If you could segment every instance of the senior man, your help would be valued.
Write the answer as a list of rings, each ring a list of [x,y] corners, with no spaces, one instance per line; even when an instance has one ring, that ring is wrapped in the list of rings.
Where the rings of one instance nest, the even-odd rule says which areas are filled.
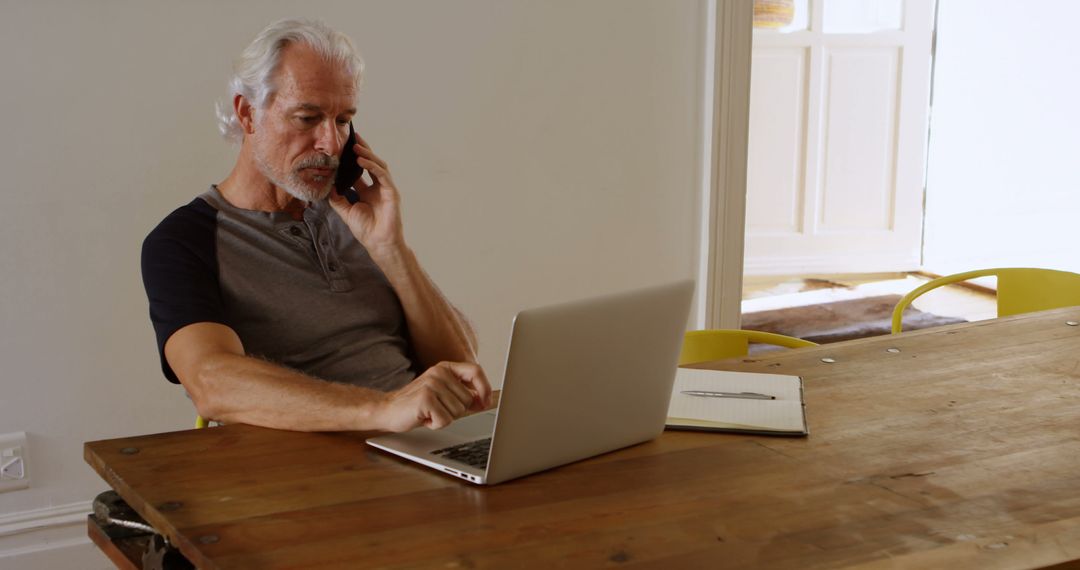
[[[475,357],[475,334],[463,316],[443,296],[422,269],[403,237],[399,195],[387,166],[360,135],[348,141],[363,65],[349,38],[319,22],[287,20],[270,25],[243,51],[230,84],[231,104],[219,107],[222,133],[241,144],[234,168],[225,179],[166,217],[143,242],[143,275],[164,373],[170,381],[182,383],[202,417],[293,430],[405,430],[420,426],[439,428],[490,403],[491,388]],[[357,180],[354,185],[359,199],[352,204],[333,189],[339,156],[349,143],[372,181]]]

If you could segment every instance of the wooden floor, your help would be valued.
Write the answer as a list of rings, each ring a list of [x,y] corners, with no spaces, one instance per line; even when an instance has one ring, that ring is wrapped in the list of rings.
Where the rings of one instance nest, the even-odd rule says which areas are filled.
[[[742,307],[743,313],[817,304],[843,300],[893,294],[903,295],[931,279],[924,276],[912,274],[872,274],[866,275],[797,277],[748,277],[744,283]],[[948,285],[934,290],[918,298],[913,305],[920,310],[943,316],[958,317],[970,321],[984,320],[996,317],[996,298],[992,293],[984,292],[957,285]]]

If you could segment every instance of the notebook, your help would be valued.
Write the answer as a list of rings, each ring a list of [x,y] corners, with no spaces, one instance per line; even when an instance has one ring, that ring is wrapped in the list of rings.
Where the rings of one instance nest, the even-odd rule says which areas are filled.
[[[668,429],[681,429],[792,436],[808,435],[803,398],[802,381],[800,376],[678,368],[676,376],[666,424]],[[720,397],[685,394],[689,391],[727,394]],[[757,395],[771,396],[775,399],[764,399]]]

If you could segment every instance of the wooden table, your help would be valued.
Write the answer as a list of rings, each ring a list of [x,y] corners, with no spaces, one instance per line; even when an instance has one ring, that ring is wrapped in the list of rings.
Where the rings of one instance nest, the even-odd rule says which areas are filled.
[[[670,568],[983,568],[1080,568],[1080,521],[1080,330],[1080,307],[714,363],[715,368],[803,375],[811,436],[805,439],[670,431],[651,442],[491,488],[477,487],[413,465],[364,446],[365,434],[292,433],[239,425],[86,443],[85,460],[132,505],[201,568],[306,568],[419,567],[460,568],[651,566]]]

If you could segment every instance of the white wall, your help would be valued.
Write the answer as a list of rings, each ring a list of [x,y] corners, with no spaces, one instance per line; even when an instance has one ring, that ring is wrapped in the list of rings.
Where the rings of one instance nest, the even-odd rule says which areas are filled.
[[[1080,39],[1075,30],[1080,18],[1080,4],[1071,0],[1053,0],[1031,4],[1005,0],[944,0],[939,3],[938,38],[928,167],[924,254],[924,268],[942,274],[969,269],[1000,266],[1035,266],[1080,271],[1080,251],[1076,246],[1077,215],[1080,211],[1080,105],[1080,74],[1077,70]]]
[[[188,428],[194,414],[189,402],[160,376],[138,265],[141,238],[166,214],[227,175],[235,153],[216,133],[211,104],[222,97],[232,59],[262,26],[283,16],[321,17],[354,37],[369,65],[357,126],[392,168],[404,198],[406,236],[444,292],[475,320],[481,337],[482,364],[498,380],[511,317],[522,307],[695,275],[704,1],[401,1],[175,3],[108,0],[103,2],[0,2],[0,181],[6,214],[0,228],[0,317],[4,331],[0,347],[0,432],[27,431],[32,488],[0,495],[0,567],[59,566],[57,550],[34,558],[35,551],[65,544],[55,536],[19,531],[39,520],[50,521],[76,544],[84,532],[78,521],[87,501],[107,486],[82,460],[83,441]]]

